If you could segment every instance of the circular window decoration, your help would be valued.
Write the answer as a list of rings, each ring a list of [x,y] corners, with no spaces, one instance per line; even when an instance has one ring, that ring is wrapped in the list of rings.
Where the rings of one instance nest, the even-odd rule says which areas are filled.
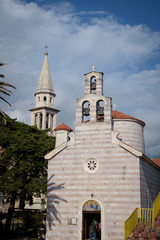
[[[99,166],[99,162],[94,158],[90,158],[86,160],[85,161],[83,165],[84,169],[84,170],[88,172],[89,173],[94,173],[98,170]]]

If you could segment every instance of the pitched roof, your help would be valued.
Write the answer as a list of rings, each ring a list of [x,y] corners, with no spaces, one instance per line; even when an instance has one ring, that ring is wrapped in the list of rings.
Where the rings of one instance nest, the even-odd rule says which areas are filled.
[[[135,120],[139,122],[144,126],[145,126],[145,122],[142,121],[138,119],[123,113],[116,110],[113,110],[112,113],[112,118],[115,119],[128,119]]]
[[[160,167],[160,159],[151,159],[154,163]]]
[[[55,131],[60,130],[62,130],[73,131],[69,126],[63,123],[61,124],[54,129]]]
[[[36,91],[36,93],[49,91],[50,92],[54,94],[54,89],[52,80],[50,71],[49,67],[48,58],[48,54],[49,53],[45,52],[45,56],[43,64],[41,71],[39,80],[38,85]]]

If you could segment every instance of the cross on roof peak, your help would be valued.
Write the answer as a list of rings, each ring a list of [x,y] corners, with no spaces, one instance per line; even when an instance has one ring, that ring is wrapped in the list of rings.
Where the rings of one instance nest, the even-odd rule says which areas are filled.
[[[93,64],[92,69],[92,71],[95,71],[95,66]]]
[[[116,110],[116,106],[118,105],[114,104],[113,105],[113,110]]]

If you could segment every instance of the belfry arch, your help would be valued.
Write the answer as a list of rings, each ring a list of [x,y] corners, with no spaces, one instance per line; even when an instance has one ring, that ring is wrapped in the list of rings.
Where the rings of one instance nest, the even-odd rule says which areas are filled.
[[[96,238],[97,240],[101,240],[101,208],[99,204],[96,200],[95,200],[92,199],[85,202],[82,207],[82,230],[83,228],[82,235],[82,240],[89,239],[89,228],[92,223],[92,222],[94,218],[97,222],[97,227]]]
[[[96,93],[96,77],[94,76],[92,76],[90,80],[90,93]]]
[[[104,121],[104,101],[102,100],[98,100],[96,104],[96,115],[97,121]]]
[[[84,101],[82,104],[82,122],[90,121],[90,102],[88,101]]]

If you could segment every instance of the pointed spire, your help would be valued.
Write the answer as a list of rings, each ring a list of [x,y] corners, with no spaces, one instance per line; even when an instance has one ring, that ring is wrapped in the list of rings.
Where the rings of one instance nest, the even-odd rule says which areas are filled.
[[[45,56],[43,64],[41,71],[39,80],[38,85],[36,90],[36,94],[39,93],[44,92],[53,93],[54,95],[54,89],[51,75],[49,67],[48,59],[48,55],[47,48],[44,54]]]

